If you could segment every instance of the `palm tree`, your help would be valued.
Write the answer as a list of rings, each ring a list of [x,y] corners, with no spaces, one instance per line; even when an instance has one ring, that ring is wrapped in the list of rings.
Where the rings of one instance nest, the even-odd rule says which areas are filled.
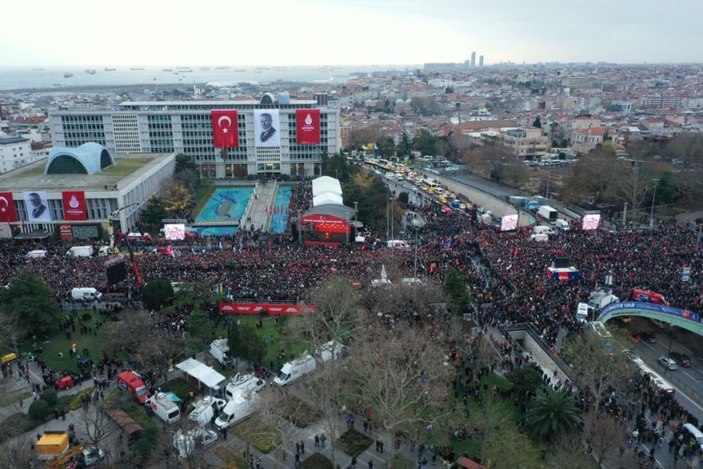
[[[550,389],[546,392],[537,395],[526,414],[525,423],[526,430],[536,439],[544,441],[549,441],[560,435],[571,432],[578,428],[581,417],[573,397],[567,391],[554,391]]]

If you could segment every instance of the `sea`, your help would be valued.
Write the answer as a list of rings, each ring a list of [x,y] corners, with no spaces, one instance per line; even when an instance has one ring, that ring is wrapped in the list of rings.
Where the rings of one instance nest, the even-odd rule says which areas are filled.
[[[110,66],[96,67],[0,67],[0,91],[69,88],[138,85],[158,86],[171,84],[192,85],[212,84],[218,86],[234,85],[244,82],[263,85],[278,82],[332,83],[342,83],[352,78],[367,76],[375,72],[413,70],[413,66],[404,67],[378,65],[374,66],[264,67],[188,67],[182,66],[140,67]]]

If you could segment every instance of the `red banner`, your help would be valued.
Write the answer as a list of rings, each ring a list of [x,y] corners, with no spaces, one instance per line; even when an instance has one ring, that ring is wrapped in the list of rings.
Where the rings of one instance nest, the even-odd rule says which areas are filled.
[[[72,241],[73,239],[73,235],[72,226],[70,225],[60,225],[59,229],[60,237],[61,241]]]
[[[211,117],[214,148],[235,148],[239,146],[238,131],[238,114],[236,110],[211,110]]]
[[[307,304],[287,304],[265,303],[218,303],[218,311],[222,314],[259,314],[263,308],[271,315],[301,315],[319,311],[315,305]]]
[[[0,192],[0,222],[8,223],[17,221],[17,216],[14,203],[13,196],[11,192]]]
[[[320,109],[298,109],[296,112],[296,119],[297,141],[298,144],[320,144]]]
[[[87,209],[84,192],[82,191],[64,191],[62,194],[64,217],[65,220],[75,220],[73,221],[87,220]]]

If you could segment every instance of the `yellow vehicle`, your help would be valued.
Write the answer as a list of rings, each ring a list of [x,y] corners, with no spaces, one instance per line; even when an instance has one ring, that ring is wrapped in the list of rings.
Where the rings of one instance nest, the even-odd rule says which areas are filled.
[[[40,438],[35,445],[38,458],[42,460],[51,460],[55,458],[60,458],[69,450],[69,437],[67,433],[63,432],[51,432],[47,431]],[[53,466],[57,468],[62,466]]]
[[[12,352],[13,353],[9,353],[1,357],[0,360],[3,363],[1,364],[5,364],[17,359],[17,357],[16,353]]]
[[[438,199],[442,204],[446,204],[447,203],[447,199],[444,196],[440,195],[439,197],[438,195]]]

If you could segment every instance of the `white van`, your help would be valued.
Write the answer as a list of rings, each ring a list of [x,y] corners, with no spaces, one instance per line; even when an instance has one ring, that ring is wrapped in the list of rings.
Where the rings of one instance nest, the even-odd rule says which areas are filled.
[[[687,423],[682,426],[696,441],[699,447],[703,452],[703,433],[696,427],[692,423]]]
[[[209,352],[220,364],[224,366],[228,365],[231,361],[231,357],[229,355],[229,347],[227,339],[221,338],[213,341],[210,345]]]
[[[215,422],[215,427],[219,432],[249,417],[256,409],[256,405],[259,395],[254,392],[249,393],[239,392],[225,405]]]
[[[76,257],[91,257],[93,254],[93,246],[72,246],[66,253],[67,256]]]
[[[579,302],[577,306],[576,317],[578,321],[583,323],[588,322],[589,305],[587,303]]]
[[[100,246],[98,250],[98,256],[108,256],[113,253],[113,250],[109,247],[111,246]]]
[[[530,235],[530,240],[535,241],[542,242],[546,242],[550,239],[548,235],[543,233],[538,233],[540,234],[534,234]]]
[[[258,392],[265,387],[266,383],[264,380],[252,374],[240,375],[238,372],[231,381],[227,385],[225,389],[225,396],[231,400],[238,394],[243,394],[241,393],[249,394]]]
[[[216,431],[199,428],[195,428],[184,433],[180,428],[174,435],[173,440],[173,445],[177,450],[180,458],[187,458],[195,453],[201,447],[210,445],[218,439]]]
[[[539,234],[554,235],[557,233],[551,227],[543,225],[533,226],[533,234]]]
[[[81,301],[91,301],[100,300],[103,294],[96,289],[91,287],[82,287],[78,288],[72,288],[71,295],[74,300]]]
[[[215,398],[211,396],[206,396],[193,404],[193,408],[188,417],[191,421],[197,422],[202,427],[208,425],[212,420],[213,416],[217,415],[225,406],[227,402],[223,399]]]
[[[33,251],[29,251],[26,255],[26,258],[33,259],[39,258],[43,258],[47,256],[48,252],[47,250],[31,250]]]
[[[554,225],[555,223],[556,228],[560,229],[562,231],[570,231],[571,227],[567,220],[561,219],[562,218],[555,220]]]
[[[391,249],[402,250],[407,250],[411,249],[411,246],[404,241],[402,240],[388,240],[387,243],[387,247]]]
[[[170,423],[178,421],[180,417],[180,410],[178,406],[170,397],[163,393],[158,393],[145,401],[145,406],[148,406],[163,422]]]
[[[296,359],[290,362],[285,363],[278,374],[274,379],[274,383],[280,386],[284,386],[292,383],[312,372],[316,369],[316,360],[309,354],[305,353],[302,357]]]

